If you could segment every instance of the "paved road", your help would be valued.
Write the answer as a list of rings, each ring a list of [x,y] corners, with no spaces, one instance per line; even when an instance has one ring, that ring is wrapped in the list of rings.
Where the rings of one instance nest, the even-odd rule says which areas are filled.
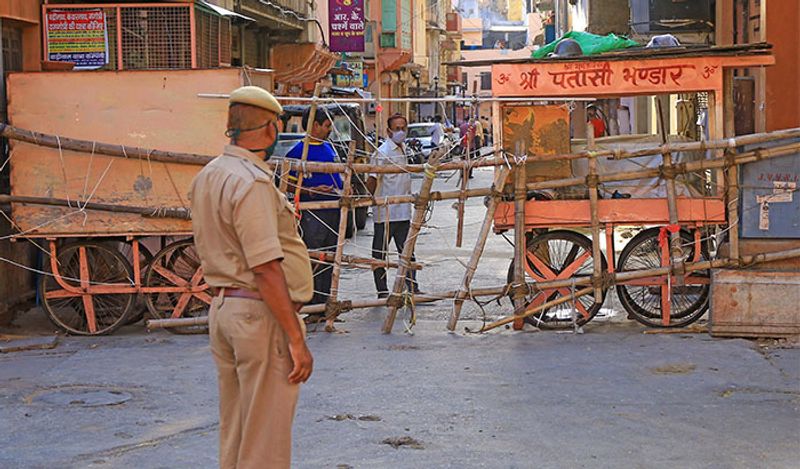
[[[348,313],[339,334],[311,333],[310,344],[316,359],[315,373],[302,392],[295,428],[295,466],[301,468],[472,468],[653,468],[796,468],[800,459],[800,348],[762,348],[746,340],[718,340],[702,334],[644,335],[642,327],[624,320],[610,298],[605,320],[591,322],[583,335],[502,330],[479,336],[444,332],[449,304],[420,308],[420,322],[409,336],[399,322],[391,336],[378,333],[386,310],[376,309]],[[141,326],[128,326],[109,338],[64,338],[56,349],[0,354],[0,468],[77,467],[208,468],[215,466],[217,429],[215,372],[205,336],[175,336],[166,332],[144,333]],[[446,290],[457,286],[483,213],[481,200],[469,200],[464,247],[454,247],[455,210],[445,201],[436,205],[429,230],[420,238],[419,257],[430,264],[420,275],[424,291]],[[485,285],[503,284],[512,249],[500,236],[491,237],[475,283]],[[374,298],[370,271],[348,271],[342,280],[346,298]],[[30,311],[7,332],[47,333],[52,329],[39,309]],[[350,253],[369,255],[370,227],[347,248]],[[486,306],[490,316],[508,313],[508,302]],[[403,436],[412,444],[393,448],[382,441]],[[472,304],[465,309],[465,318],[479,319],[483,312]],[[484,186],[492,176],[489,171],[476,171],[476,183]],[[453,189],[456,179],[437,179],[436,188]]]
[[[420,321],[414,335],[378,333],[383,312],[375,310],[372,318],[350,320],[339,327],[348,333],[311,335],[310,344],[317,361],[314,376],[302,390],[295,430],[295,466],[301,468],[428,468],[432,467],[547,468],[603,467],[794,468],[800,460],[800,349],[761,349],[747,340],[716,340],[704,335],[644,335],[640,327],[629,323],[591,324],[584,335],[501,331],[480,336],[445,333],[443,321]],[[174,336],[164,332],[146,334],[130,326],[112,338],[65,338],[54,350],[23,352],[0,356],[0,468],[97,467],[182,468],[215,466],[217,429],[215,374],[205,336]],[[384,439],[408,436],[419,442],[419,449],[385,445]],[[85,407],[96,402],[99,394],[128,400],[120,404]],[[27,321],[39,322],[36,312]]]

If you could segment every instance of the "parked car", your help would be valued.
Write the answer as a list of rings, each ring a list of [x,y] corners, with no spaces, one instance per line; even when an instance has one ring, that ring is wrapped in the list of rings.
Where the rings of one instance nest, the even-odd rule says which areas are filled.
[[[406,142],[415,154],[412,163],[421,163],[427,160],[435,146],[432,141],[432,135],[435,123],[409,123]],[[442,144],[450,146],[457,143],[457,139],[450,133],[444,132]]]

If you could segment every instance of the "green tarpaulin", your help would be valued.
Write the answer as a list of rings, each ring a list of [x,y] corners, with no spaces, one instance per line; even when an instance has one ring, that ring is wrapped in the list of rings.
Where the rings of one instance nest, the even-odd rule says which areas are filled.
[[[532,58],[544,58],[555,50],[558,43],[563,39],[570,38],[576,41],[582,48],[584,55],[588,56],[631,47],[640,46],[637,42],[624,37],[618,36],[612,33],[606,36],[601,36],[589,33],[582,32],[570,31],[560,38],[540,48],[532,53]]]

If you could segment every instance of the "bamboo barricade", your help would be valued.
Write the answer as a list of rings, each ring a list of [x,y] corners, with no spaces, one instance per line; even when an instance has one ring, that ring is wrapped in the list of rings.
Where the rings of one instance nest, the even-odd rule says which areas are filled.
[[[311,136],[311,131],[316,118],[317,104],[316,99],[319,95],[321,87],[320,83],[316,83],[314,91],[312,103],[309,110],[308,120],[306,123],[306,132],[302,142],[303,147],[302,148],[300,163],[301,168],[304,168],[307,161]],[[299,217],[300,203],[300,199],[302,191],[302,185],[305,174],[304,170],[297,173],[297,181],[294,192],[294,206]]]
[[[138,214],[145,216],[188,219],[190,215],[185,209],[179,208],[146,207],[109,204],[91,202],[77,207],[78,201],[55,198],[10,195],[0,195],[0,203],[21,203],[79,208]],[[726,167],[793,154],[800,151],[800,142],[750,151],[737,155],[684,163],[674,166],[672,172],[676,175]],[[632,180],[664,176],[664,168],[655,168],[610,174],[598,175],[598,183]],[[360,207],[381,206],[404,203],[414,203],[417,198],[415,194],[399,196],[391,196],[379,198],[363,197],[349,202],[351,208]],[[526,184],[527,190],[537,190],[561,188],[586,184],[586,177],[572,177]],[[300,210],[340,208],[341,204],[348,202],[339,201],[300,202]],[[431,191],[430,201],[457,199],[462,196],[460,189],[450,191]],[[465,191],[466,197],[484,197],[492,194],[492,188],[476,188]],[[353,164],[353,168],[356,173],[360,172],[358,166],[373,166]],[[439,172],[445,170],[444,164],[438,167]],[[316,171],[309,163],[308,171]],[[374,166],[375,168],[387,168],[387,166]],[[338,164],[343,170],[345,165]]]
[[[718,259],[685,264],[687,273],[715,268],[738,267],[748,267],[762,263],[790,259],[800,257],[800,248],[788,250],[744,256],[739,259]],[[671,266],[621,272],[612,274],[604,273],[607,285],[612,286],[622,282],[660,275],[668,275],[671,271]],[[525,284],[525,288],[555,289],[573,285],[582,287],[589,286],[575,292],[576,296],[582,296],[593,292],[592,279],[588,277],[582,277],[574,280],[568,279]],[[517,315],[512,315],[487,325],[477,332],[484,332],[534,314],[543,309],[573,300],[571,295],[557,299],[558,303],[546,303]],[[207,325],[208,317],[147,320],[147,327],[151,329],[189,326],[190,325]],[[410,295],[412,302],[417,304],[440,301],[454,298],[460,290]],[[508,285],[476,288],[470,291],[471,296],[478,297],[504,295],[510,292],[512,286]],[[386,299],[343,302],[343,311],[384,306],[388,303]],[[325,312],[325,304],[305,306],[298,312],[302,314],[311,314]]]
[[[739,145],[752,144],[800,136],[800,129],[789,130],[725,139],[712,142],[695,142],[680,144],[663,143],[659,146],[630,152],[615,150],[548,156],[548,160],[581,158],[590,156],[594,158],[604,154],[616,158],[623,158],[675,151],[718,149],[728,149],[724,157],[674,165],[670,159],[659,168],[596,176],[596,183],[656,177],[667,179],[671,176],[709,169],[732,168],[739,164],[786,155],[800,151],[800,143],[746,152],[734,156],[732,149]],[[472,296],[513,293],[515,298],[524,297],[526,289],[533,285],[539,288],[551,288],[575,285],[591,285],[590,290],[596,290],[599,278],[596,274],[590,279],[572,279],[527,285],[524,280],[524,194],[521,208],[516,211],[515,230],[521,232],[522,242],[516,242],[515,260],[518,259],[514,285],[485,289],[470,290]],[[425,201],[426,206],[430,201],[477,196],[491,195],[493,190],[484,188],[461,191],[432,192],[429,187],[418,195],[387,197],[381,200],[365,199],[353,201],[319,202],[299,205],[301,209],[334,208],[347,204],[351,207]],[[131,157],[129,147],[101,144],[93,142],[63,140],[55,135],[50,142],[38,141],[38,134],[4,125],[0,133],[9,138],[23,136],[16,139],[55,148],[68,149],[66,145],[77,145],[73,150],[102,154],[118,152],[110,156]],[[728,259],[686,265],[686,272],[711,268],[732,266],[800,256],[797,250],[740,258],[733,255]],[[83,206],[75,205],[77,209],[106,210],[139,214],[143,216],[159,216],[189,218],[187,211],[178,209],[122,206],[98,203],[91,203]],[[138,153],[135,157],[192,164],[205,164],[210,158],[199,155],[163,152],[135,148]],[[517,176],[515,180],[515,206],[519,208],[521,187],[534,190],[580,185],[595,181],[587,178],[567,178],[522,185]],[[426,171],[426,182],[432,183],[432,177],[428,178],[429,167],[421,165],[410,165],[403,167],[377,167],[373,165],[350,165],[352,172],[388,173],[406,171],[413,172]],[[675,265],[647,271],[625,272],[604,278],[604,284],[612,285],[616,282],[654,275],[670,275],[675,273]],[[1,196],[0,202],[27,203],[72,207],[76,203],[61,199],[14,196]],[[342,302],[342,312],[359,307],[389,305],[396,317],[398,291],[387,301]],[[410,295],[411,301],[421,303],[457,297],[460,290],[446,293],[451,296],[433,295]],[[335,172],[345,169],[348,165],[324,163],[299,169],[306,171]],[[402,288],[408,267],[408,259],[400,260],[395,286]],[[497,166],[508,163],[504,158],[495,157],[478,163],[482,166]],[[324,312],[325,304],[303,308],[303,312]],[[447,163],[452,168],[466,169],[471,161]],[[738,213],[728,205],[729,224],[738,220]],[[736,196],[731,197],[731,186],[738,190],[737,184],[728,184],[729,204]],[[517,304],[516,313],[508,322],[520,319],[519,308]],[[421,220],[411,239],[415,241],[421,225]],[[563,302],[574,300],[580,292],[576,292]],[[523,230],[516,230],[521,219]],[[443,164],[434,169],[442,170],[447,167]],[[406,252],[409,258],[414,249]],[[536,313],[528,310],[527,315]],[[527,159],[536,160],[535,156]]]
[[[347,224],[348,204],[343,204],[340,209],[340,217],[337,235],[337,241],[330,290],[330,295],[326,303],[326,323],[325,330],[332,333],[335,330],[334,323],[339,311],[338,293],[341,271],[341,262],[343,254]],[[354,160],[355,152],[355,142],[351,140],[347,158],[348,167],[345,172],[342,199],[349,200],[352,190],[351,183],[353,172],[351,166]]]
[[[396,271],[395,281],[388,299],[389,310],[383,326],[383,333],[391,333],[398,309],[402,306],[403,300],[401,293],[406,282],[407,266],[413,255],[417,239],[425,218],[430,202],[431,189],[437,172],[437,165],[444,152],[442,148],[437,148],[431,154],[426,165],[425,176],[418,196],[414,204],[414,211],[409,232],[404,245],[400,258],[399,266]]]
[[[468,296],[471,290],[471,283],[477,270],[477,266],[483,253],[488,236],[491,230],[495,211],[498,203],[502,196],[502,189],[508,176],[510,171],[505,165],[495,171],[495,175],[492,187],[493,192],[489,200],[483,222],[480,229],[474,250],[467,265],[460,289],[457,291],[452,310],[448,323],[448,329],[452,331],[455,329],[464,301]]]

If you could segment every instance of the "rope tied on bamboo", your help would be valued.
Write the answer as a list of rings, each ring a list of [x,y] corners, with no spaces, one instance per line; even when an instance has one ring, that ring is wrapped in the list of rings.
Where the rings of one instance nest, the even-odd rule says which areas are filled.
[[[414,201],[413,205],[415,209],[420,210],[427,210],[428,207],[430,202],[430,197],[426,198],[420,196],[420,194],[416,194],[414,197]]]
[[[598,288],[604,290],[606,290],[614,285],[615,282],[613,276],[607,272],[602,272],[601,274],[596,276],[592,276],[591,280],[591,284],[593,288]],[[573,289],[574,291],[574,284]]]
[[[438,165],[430,165],[429,163],[425,163],[423,166],[424,173],[425,177],[434,178],[435,178],[436,174],[438,170]]]
[[[528,283],[516,284],[510,283],[507,290],[514,300],[522,299],[531,293],[531,289],[529,288]]]
[[[341,314],[352,310],[353,308],[352,301],[349,300],[345,301],[337,301],[330,298],[326,303],[325,316],[325,320],[334,320]]]
[[[679,175],[683,174],[687,172],[686,163],[678,163],[667,166],[668,165],[663,165],[659,166],[659,177],[664,179],[671,180],[675,179]]]
[[[387,306],[392,307],[401,308],[409,306],[414,306],[413,299],[413,293],[406,290],[401,293],[397,293],[391,292],[387,298]]]
[[[728,169],[732,167],[736,166],[736,155],[734,151],[730,149],[726,149],[724,152],[724,169]]]
[[[155,207],[151,213],[146,213],[140,214],[144,217],[149,218],[176,218],[180,219],[191,220],[191,209],[185,208]]]
[[[596,174],[590,174],[586,176],[586,183],[588,187],[594,189],[598,187],[599,185],[599,176]]]

